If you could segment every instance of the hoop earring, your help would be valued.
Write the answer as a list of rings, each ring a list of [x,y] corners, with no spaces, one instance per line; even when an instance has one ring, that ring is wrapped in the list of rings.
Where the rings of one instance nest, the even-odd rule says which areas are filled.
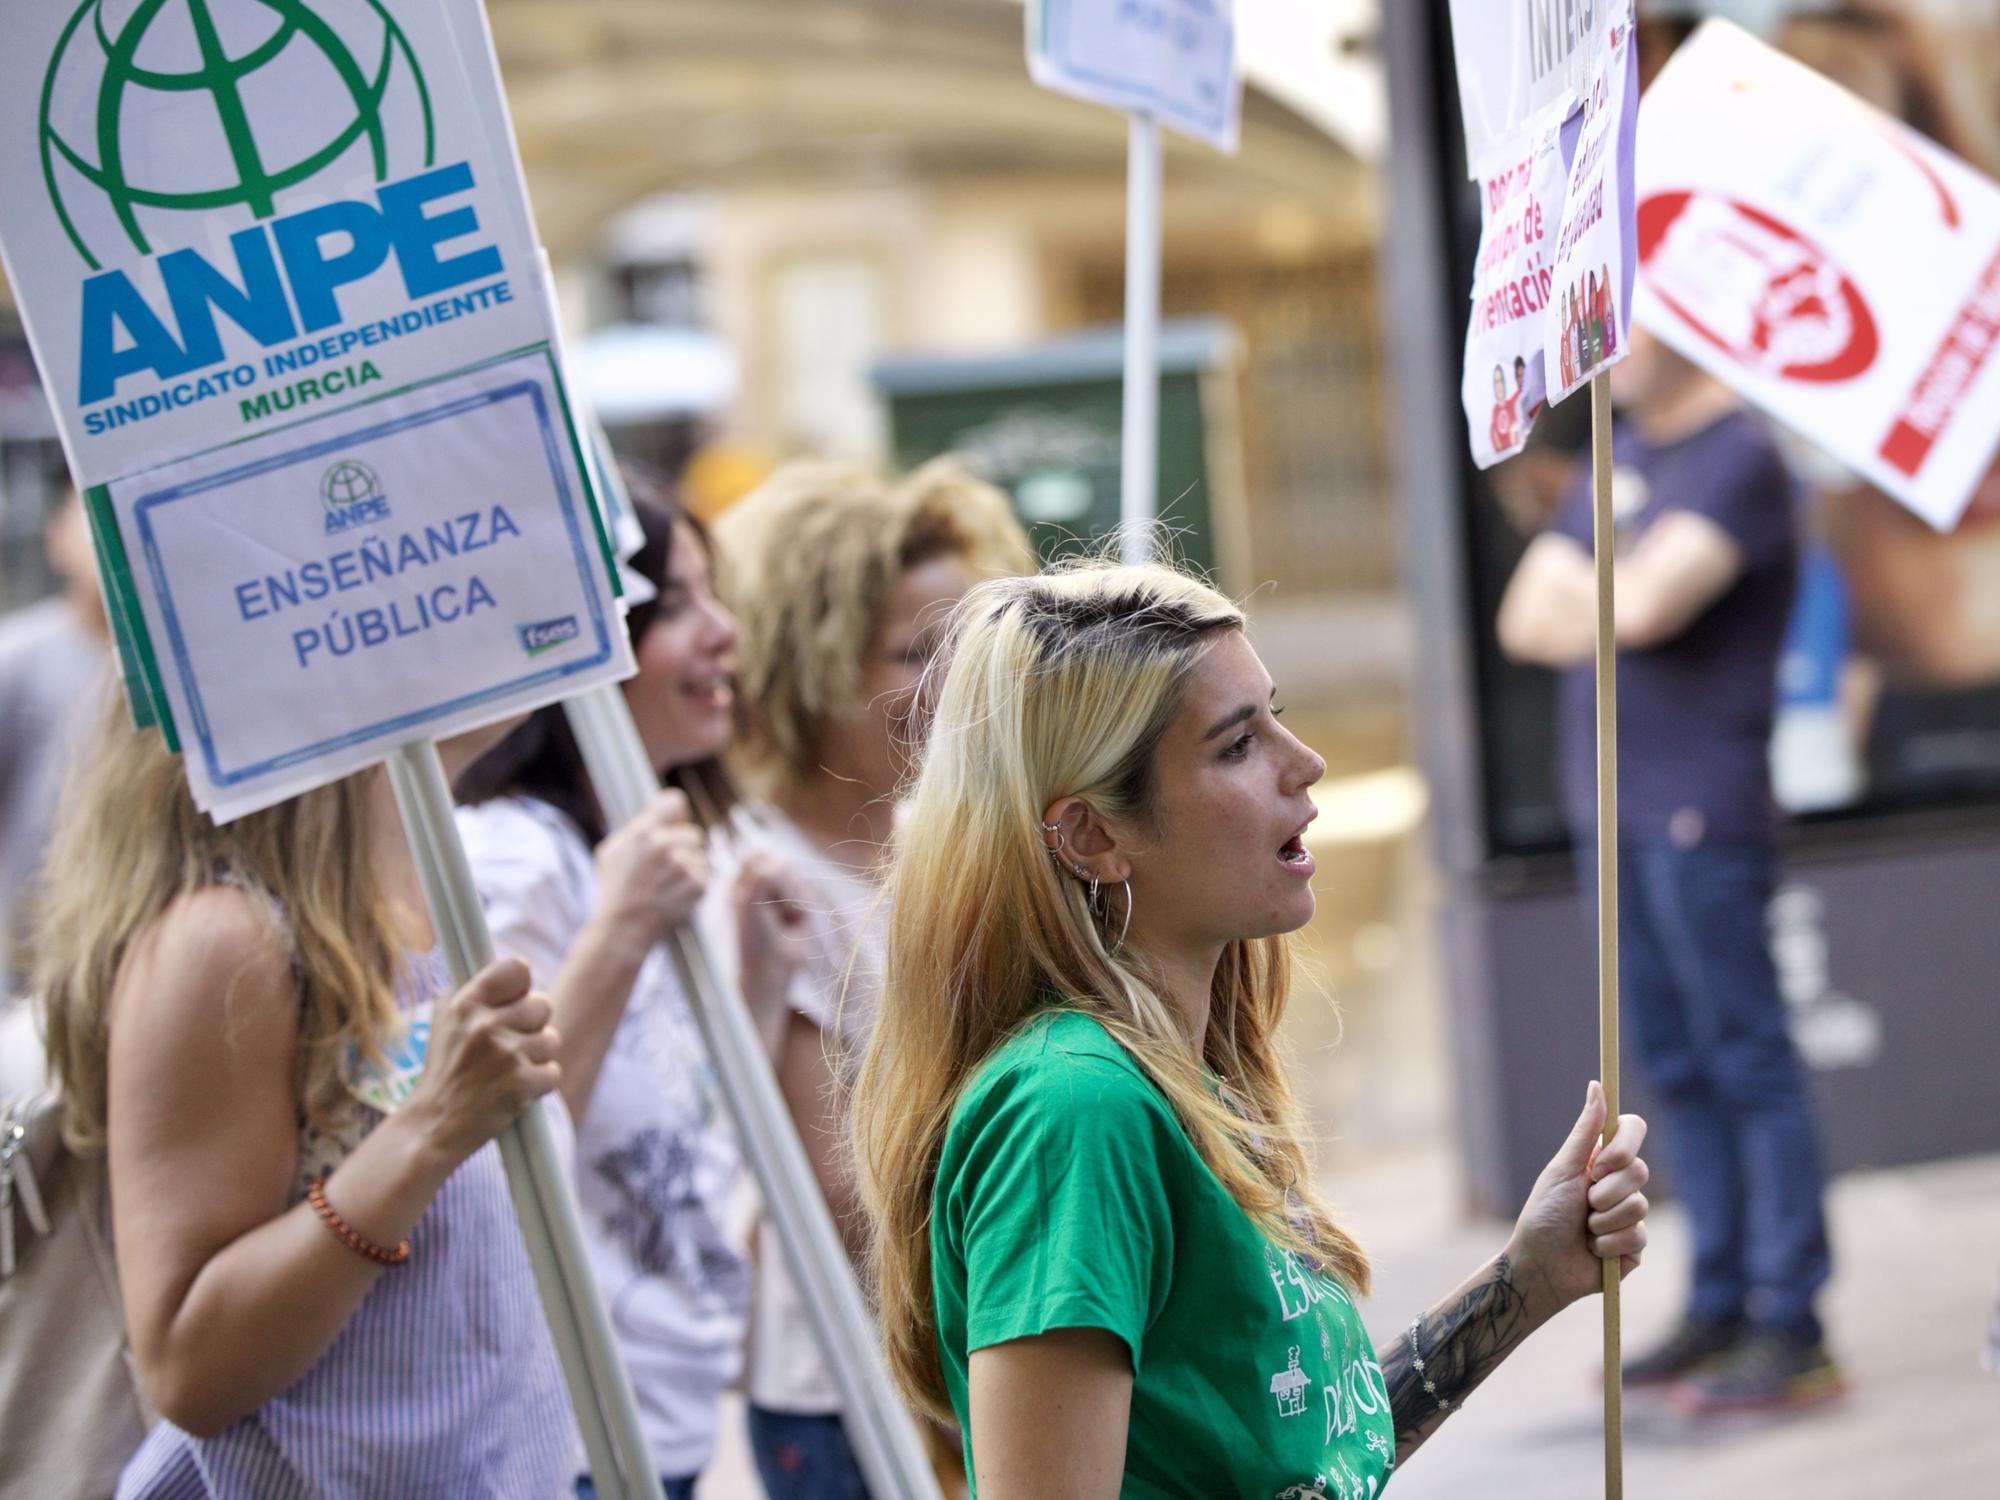
[[[1129,879],[1120,882],[1125,894],[1125,913],[1118,940],[1109,951],[1114,955],[1121,951],[1128,935],[1133,913],[1133,901]]]
[[[1089,880],[1088,903],[1094,908],[1097,901],[1100,883],[1098,876],[1092,875]]]

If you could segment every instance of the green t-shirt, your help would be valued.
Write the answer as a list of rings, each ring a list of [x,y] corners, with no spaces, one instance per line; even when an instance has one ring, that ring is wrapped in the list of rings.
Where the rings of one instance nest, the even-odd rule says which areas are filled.
[[[1349,1291],[1270,1243],[1199,1158],[1161,1093],[1099,1023],[1076,1011],[1053,1011],[1026,1024],[980,1067],[954,1112],[940,1156],[931,1233],[934,1289],[943,1369],[953,1408],[968,1433],[967,1368],[970,1351],[1059,1328],[1105,1328],[1128,1345],[1135,1376],[1121,1493],[1130,1500],[1197,1497],[1201,1500],[1372,1500],[1384,1486],[1394,1460],[1394,1435],[1383,1377]]]

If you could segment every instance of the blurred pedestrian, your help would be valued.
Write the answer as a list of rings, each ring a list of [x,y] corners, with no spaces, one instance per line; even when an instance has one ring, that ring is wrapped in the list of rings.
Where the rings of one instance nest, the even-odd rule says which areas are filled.
[[[630,825],[609,829],[561,706],[540,709],[459,777],[460,826],[498,948],[524,956],[548,987],[560,1040],[561,1096],[575,1125],[577,1192],[597,1276],[609,1304],[649,1445],[669,1500],[687,1500],[715,1445],[721,1392],[739,1377],[750,1299],[748,1259],[729,1229],[729,1204],[742,1172],[738,1138],[721,1105],[700,1033],[660,941],[693,913],[710,879],[704,818],[725,837],[734,794],[718,760],[731,732],[737,629],[712,590],[706,539],[663,486],[636,472],[627,478],[645,541],[628,566],[651,593],[626,616],[639,669],[622,687],[650,759],[669,787]],[[788,929],[796,920],[785,876],[771,861],[745,861],[734,883],[743,988],[765,1033],[776,1034],[793,965]]]
[[[575,1473],[576,1430],[493,1137],[558,1083],[549,1005],[517,958],[493,963],[453,994],[435,943],[386,773],[378,767],[220,826],[195,809],[179,760],[117,704],[103,715],[88,761],[66,796],[51,856],[37,978],[71,1146],[107,1152],[118,1275],[135,1370],[161,1417],[121,1479],[120,1500],[366,1500],[389,1495],[555,1495]],[[472,736],[446,747],[448,763],[482,743]]]
[[[906,1393],[968,1434],[967,1472],[982,1500],[1069,1495],[1370,1496],[1535,1327],[1602,1285],[1602,1258],[1636,1263],[1645,1242],[1641,1121],[1629,1116],[1600,1150],[1605,1096],[1594,1084],[1573,1130],[1533,1191],[1505,1251],[1376,1354],[1355,1305],[1370,1283],[1366,1255],[1312,1192],[1299,1115],[1274,1046],[1289,991],[1286,937],[1312,918],[1314,861],[1302,842],[1324,761],[1281,727],[1270,678],[1244,637],[1242,613],[1210,588],[1167,568],[1095,565],[1032,578],[993,580],[969,594],[941,648],[932,732],[900,825],[889,887],[886,983],[854,1098],[856,1148],[874,1231],[871,1248],[890,1359]]]
[[[1845,578],[1857,640],[1867,659],[1856,677],[1866,686],[1854,698],[1866,761],[1867,791],[1877,803],[1955,804],[1993,794],[2000,733],[2000,626],[1989,604],[2000,592],[2000,462],[1989,466],[1956,526],[1942,533],[1864,480],[1822,459],[1816,467],[1828,539]],[[2000,110],[1996,102],[1992,21],[1886,0],[1793,9],[1776,33],[1780,49],[1907,124],[1989,176],[2000,175]]]
[[[879,881],[899,788],[922,730],[916,689],[950,607],[980,578],[1029,568],[1033,557],[1004,497],[946,462],[922,469],[896,490],[848,465],[802,464],[785,468],[720,518],[716,538],[725,593],[742,618],[739,677],[747,716],[740,760],[747,786],[767,802],[746,846],[780,857],[800,874],[810,913],[804,960],[778,1056],[779,1082],[851,1254],[860,1257],[865,1239],[847,1143],[847,1087],[851,1065],[872,1016],[880,974]],[[803,1303],[767,1224],[760,1226],[748,1389],[752,1446],[770,1500],[848,1500],[866,1493],[839,1419],[840,1399]]]
[[[109,660],[109,636],[86,520],[80,498],[71,490],[48,518],[44,534],[46,557],[61,587],[57,594],[0,619],[0,1011],[4,1011],[31,967],[33,891],[49,836],[63,774],[88,729],[98,684]]]
[[[1797,574],[1796,487],[1770,437],[1726,388],[1641,329],[1610,377],[1624,420],[1615,430],[1616,629],[1619,652],[1619,855],[1621,984],[1631,1056],[1661,1100],[1662,1138],[1695,1229],[1694,1277],[1683,1319],[1665,1343],[1625,1364],[1628,1386],[1672,1385],[1687,1408],[1702,1412],[1824,1399],[1843,1389],[1814,1308],[1830,1270],[1819,1140],[1804,1067],[1790,1035],[1766,932],[1776,873],[1776,814],[1768,762],[1780,656]],[[1588,851],[1595,836],[1594,679],[1595,600],[1588,479],[1522,558],[1499,610],[1499,640],[1511,657],[1560,669],[1563,784],[1576,847]]]

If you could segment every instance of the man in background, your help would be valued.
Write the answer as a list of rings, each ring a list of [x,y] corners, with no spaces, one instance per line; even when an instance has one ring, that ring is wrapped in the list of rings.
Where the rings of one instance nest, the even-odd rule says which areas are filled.
[[[62,780],[73,748],[88,729],[109,654],[109,628],[99,591],[88,527],[79,498],[72,490],[49,517],[44,534],[45,553],[60,585],[58,594],[0,618],[0,1013],[4,1013],[26,979],[24,967],[40,862],[49,838]]]
[[[1830,1272],[1819,1143],[1803,1067],[1791,1039],[1765,927],[1775,880],[1775,813],[1768,758],[1781,650],[1798,570],[1794,484],[1769,436],[1723,386],[1642,331],[1633,331],[1627,358],[1610,372],[1623,420],[1615,434],[1616,634],[1619,651],[1619,842],[1621,990],[1633,1056],[1662,1103],[1659,1133],[1692,1222],[1696,1254],[1689,1306],[1671,1338],[1626,1365],[1627,1385],[1672,1387],[1677,1403],[1696,1413],[1806,1403],[1839,1393],[1842,1381],[1825,1347],[1814,1303]],[[1595,841],[1594,676],[1595,603],[1588,476],[1522,558],[1501,605],[1498,637],[1509,656],[1559,669],[1564,794],[1576,847],[1588,851]]]

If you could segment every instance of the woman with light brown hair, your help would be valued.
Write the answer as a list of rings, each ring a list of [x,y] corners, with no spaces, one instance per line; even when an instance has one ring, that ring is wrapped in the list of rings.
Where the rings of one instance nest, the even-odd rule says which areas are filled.
[[[734,763],[747,791],[764,802],[760,817],[745,820],[738,846],[776,856],[793,868],[808,896],[812,919],[776,1063],[783,1092],[850,1251],[858,1256],[864,1239],[847,1148],[846,1087],[851,1060],[867,1029],[880,974],[878,903],[881,855],[891,836],[895,795],[922,727],[917,689],[950,607],[980,579],[1031,568],[1032,554],[1003,494],[942,461],[892,487],[864,470],[840,464],[797,464],[782,470],[717,520],[716,540],[720,588],[740,622],[736,672],[746,720]],[[866,1493],[838,1421],[839,1397],[771,1233],[760,1232],[748,1379],[752,1444],[770,1500],[818,1500]]]
[[[113,704],[58,820],[39,946],[39,992],[71,1146],[107,1154],[123,1314],[138,1377],[163,1418],[123,1473],[120,1500],[359,1500],[386,1495],[555,1495],[570,1485],[577,1438],[493,1137],[559,1082],[549,1006],[518,959],[495,962],[453,994],[437,951],[386,773],[377,768],[219,826],[194,807],[179,760]],[[467,736],[451,749],[467,759],[481,737]]]

